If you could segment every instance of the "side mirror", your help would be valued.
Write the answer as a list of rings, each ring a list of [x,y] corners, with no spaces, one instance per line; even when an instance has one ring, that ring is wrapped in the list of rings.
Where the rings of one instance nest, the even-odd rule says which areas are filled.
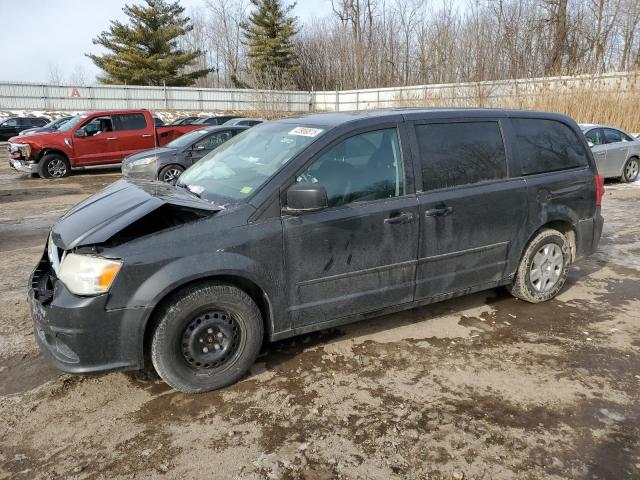
[[[319,211],[328,207],[328,202],[327,193],[325,187],[319,184],[309,183],[296,183],[289,188],[286,193],[286,200],[287,204],[282,213],[293,215],[297,215],[309,212]]]
[[[80,129],[76,131],[75,136],[78,137],[87,137],[87,133],[84,129]]]
[[[587,142],[589,147],[592,148],[596,145],[591,141],[589,141]]]

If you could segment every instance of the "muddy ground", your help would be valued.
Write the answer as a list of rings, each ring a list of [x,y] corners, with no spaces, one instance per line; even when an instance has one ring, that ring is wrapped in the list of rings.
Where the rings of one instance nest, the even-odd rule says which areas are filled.
[[[640,467],[640,185],[607,184],[604,211],[606,226],[599,253],[573,266],[564,292],[555,300],[537,306],[517,301],[499,289],[361,323],[268,345],[248,377],[234,386],[205,395],[185,395],[171,390],[161,383],[144,383],[121,373],[79,378],[61,374],[47,366],[35,346],[25,296],[27,278],[42,250],[49,226],[72,205],[119,177],[117,172],[76,175],[58,182],[33,179],[10,172],[0,145],[0,389],[0,478],[204,478],[521,479],[639,479]]]

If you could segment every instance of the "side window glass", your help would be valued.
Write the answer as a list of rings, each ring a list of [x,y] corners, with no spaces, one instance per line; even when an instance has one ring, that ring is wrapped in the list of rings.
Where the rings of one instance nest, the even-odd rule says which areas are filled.
[[[212,150],[216,148],[226,142],[231,136],[231,132],[221,132],[219,133],[213,134],[206,138],[198,142],[194,146],[194,150]]]
[[[4,122],[3,122],[2,126],[7,127],[14,127],[18,125],[17,121],[14,119],[9,119]]]
[[[88,137],[97,135],[101,133],[113,131],[112,121],[110,117],[98,117],[91,120],[82,127],[86,133]]]
[[[424,191],[478,183],[505,178],[507,174],[505,148],[499,125],[496,121],[483,121],[481,122],[462,122],[416,125],[416,133],[420,150],[423,185]]]
[[[585,137],[586,135],[587,140],[595,145],[601,145],[605,143],[602,134],[602,130],[599,128],[595,128],[597,129],[593,129],[586,133]]]
[[[514,118],[512,122],[515,131],[516,153],[522,166],[522,174],[525,175],[563,170],[588,165],[588,157],[583,145],[573,130],[563,123],[554,120]]]
[[[622,141],[622,137],[620,133],[616,130],[605,128],[604,130],[604,134],[607,141],[607,143],[617,143]]]
[[[147,125],[145,117],[143,114],[124,114],[122,115],[115,115],[114,118],[116,130],[120,131],[133,130],[142,130],[147,128]]]
[[[393,128],[363,133],[349,138],[332,147],[313,162],[311,166],[297,178],[297,182],[319,183],[326,188],[329,207],[345,205],[352,203],[396,197],[404,194],[404,175],[400,147],[397,130]]]

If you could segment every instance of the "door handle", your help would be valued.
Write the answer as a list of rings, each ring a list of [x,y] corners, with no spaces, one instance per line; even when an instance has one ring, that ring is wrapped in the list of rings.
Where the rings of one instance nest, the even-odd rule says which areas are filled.
[[[152,136],[151,134],[143,134],[142,137],[144,138],[148,138]]]
[[[114,137],[107,137],[106,140],[109,141],[115,140],[118,138]]]
[[[384,219],[384,224],[397,224],[408,223],[412,222],[414,217],[412,213],[408,212],[401,212],[403,213],[396,214]]]
[[[453,212],[453,207],[448,206],[450,207],[440,207],[432,209],[426,210],[425,212],[425,216],[428,217],[432,217],[445,216]]]

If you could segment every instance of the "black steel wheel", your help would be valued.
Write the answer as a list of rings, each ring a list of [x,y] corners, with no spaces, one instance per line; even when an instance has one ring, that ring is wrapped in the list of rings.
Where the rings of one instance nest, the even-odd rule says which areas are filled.
[[[151,360],[159,376],[170,386],[186,393],[200,393],[220,388],[239,380],[255,361],[263,341],[263,321],[259,310],[252,298],[239,288],[226,284],[204,283],[189,287],[174,294],[158,313],[157,322],[151,341]]]
[[[211,370],[221,367],[238,352],[241,332],[236,321],[231,314],[221,311],[207,311],[198,315],[188,324],[183,333],[182,352],[186,361],[196,370]]]

